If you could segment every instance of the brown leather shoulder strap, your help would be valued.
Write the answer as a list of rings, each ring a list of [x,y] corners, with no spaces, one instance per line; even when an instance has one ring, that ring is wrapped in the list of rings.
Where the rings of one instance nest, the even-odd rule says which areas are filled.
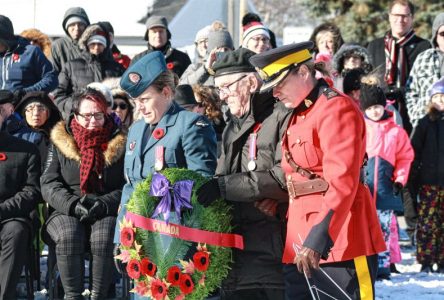
[[[303,168],[296,163],[293,159],[290,152],[288,150],[284,150],[284,154],[287,161],[294,171],[309,179],[313,179],[317,177],[318,177],[318,175],[307,169]]]

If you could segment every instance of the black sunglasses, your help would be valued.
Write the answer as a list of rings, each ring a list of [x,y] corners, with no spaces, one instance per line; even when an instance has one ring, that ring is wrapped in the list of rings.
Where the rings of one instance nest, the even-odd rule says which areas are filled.
[[[128,106],[126,103],[122,103],[118,104],[114,103],[112,109],[112,110],[116,110],[118,106],[121,110],[125,110],[129,107]]]

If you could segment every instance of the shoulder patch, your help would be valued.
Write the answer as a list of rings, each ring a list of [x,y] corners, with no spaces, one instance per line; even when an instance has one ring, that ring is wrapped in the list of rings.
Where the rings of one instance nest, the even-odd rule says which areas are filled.
[[[208,121],[202,119],[198,119],[200,120],[197,120],[195,124],[196,126],[204,128],[209,126],[210,125]]]
[[[331,88],[326,88],[323,92],[323,93],[327,98],[327,100],[331,100],[329,99],[339,96],[339,93],[333,89]]]

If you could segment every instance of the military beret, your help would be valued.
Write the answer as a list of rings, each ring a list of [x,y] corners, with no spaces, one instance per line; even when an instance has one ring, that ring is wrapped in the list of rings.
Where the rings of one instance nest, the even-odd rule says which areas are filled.
[[[165,59],[162,53],[158,51],[154,51],[147,54],[137,61],[127,69],[121,78],[120,83],[121,88],[129,94],[132,98],[136,98],[142,94],[157,78],[159,75],[167,70]]]
[[[314,43],[310,41],[311,42],[306,42],[291,44],[280,47],[258,54],[257,54],[250,58],[250,62],[254,66],[264,82],[261,88],[261,92],[264,92],[276,86],[279,82],[283,80],[291,69],[296,66],[312,59],[310,51],[314,47]]]
[[[11,91],[7,90],[0,90],[0,104],[12,103],[13,105],[16,101],[16,100],[13,93]]]
[[[244,48],[238,48],[237,50],[231,51],[226,53],[222,58],[218,60],[213,64],[212,69],[215,73],[214,72],[214,76],[219,76],[226,75],[234,73],[249,72],[254,72],[256,71],[252,64],[251,64],[249,60],[255,53],[248,49]]]
[[[184,85],[178,85],[176,88],[174,100],[181,106],[186,105],[196,105],[198,104],[195,98],[193,90],[191,86],[187,84],[182,84]]]

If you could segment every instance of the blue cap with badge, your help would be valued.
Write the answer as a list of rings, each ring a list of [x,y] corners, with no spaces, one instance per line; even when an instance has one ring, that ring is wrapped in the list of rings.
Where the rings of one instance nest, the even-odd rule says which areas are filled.
[[[140,59],[128,68],[122,76],[120,81],[120,85],[122,89],[128,93],[132,98],[136,98],[142,94],[158,77],[159,75],[167,70],[165,59],[162,53],[158,51],[154,51],[147,54]]]

